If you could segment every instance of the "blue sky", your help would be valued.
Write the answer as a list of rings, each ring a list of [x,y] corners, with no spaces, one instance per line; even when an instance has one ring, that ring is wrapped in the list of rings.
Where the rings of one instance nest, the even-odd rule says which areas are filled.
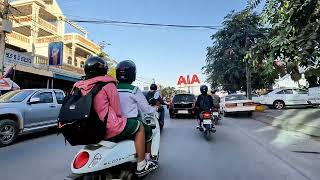
[[[155,78],[157,83],[168,85],[175,86],[178,79],[179,75],[196,74],[201,75],[201,81],[205,81],[205,76],[202,74],[201,67],[205,65],[206,51],[206,47],[211,45],[210,36],[216,31],[212,30],[195,30],[173,29],[154,27],[136,27],[118,26],[87,24],[79,24],[89,30],[89,38],[96,42],[106,41],[112,44],[104,50],[118,61],[126,59],[130,59],[134,61],[138,68],[138,75],[150,79]],[[69,19],[80,19],[74,16],[103,19],[154,23],[175,24],[210,25],[220,25],[225,15],[232,10],[239,10],[244,8],[246,4],[246,0],[89,0],[57,0],[63,11]]]

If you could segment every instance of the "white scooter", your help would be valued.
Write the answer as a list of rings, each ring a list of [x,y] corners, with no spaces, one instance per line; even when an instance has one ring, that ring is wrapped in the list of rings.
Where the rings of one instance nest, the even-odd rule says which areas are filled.
[[[135,175],[136,167],[136,161],[137,163],[135,146],[133,140],[126,140],[118,143],[115,143],[107,141],[102,141],[98,144],[92,145],[87,145],[82,148],[77,154],[72,162],[71,167],[72,174],[65,178],[65,180],[132,180],[139,178]],[[158,120],[160,114],[157,113],[153,114],[141,114],[143,121],[153,127],[153,135],[151,151],[151,158],[154,160],[158,160],[159,155],[160,139],[160,128]],[[157,98],[158,94],[154,96]]]

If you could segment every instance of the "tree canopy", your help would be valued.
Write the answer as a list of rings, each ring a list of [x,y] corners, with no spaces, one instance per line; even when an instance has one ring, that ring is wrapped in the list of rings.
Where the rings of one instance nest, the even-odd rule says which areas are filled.
[[[264,51],[264,47],[256,47],[254,46],[257,42],[266,44],[266,36],[268,29],[263,27],[258,14],[247,10],[244,10],[239,12],[232,12],[225,17],[223,23],[223,28],[210,37],[213,41],[213,45],[207,48],[207,53],[206,66],[203,68],[208,77],[208,81],[214,88],[221,87],[229,91],[244,90],[246,87],[246,62],[252,69],[252,86],[255,88],[267,87],[274,78],[271,73],[267,71],[265,73],[263,67],[249,60],[253,55],[249,53],[253,48],[257,50]],[[270,76],[262,76],[267,73]],[[261,56],[260,52],[256,57]]]

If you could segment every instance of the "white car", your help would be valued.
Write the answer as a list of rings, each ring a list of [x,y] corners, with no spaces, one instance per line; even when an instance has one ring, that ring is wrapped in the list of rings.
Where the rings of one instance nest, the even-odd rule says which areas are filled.
[[[308,102],[310,97],[307,90],[300,89],[296,88],[283,88],[279,89],[276,89],[268,94],[263,96],[260,103],[266,105],[271,108],[282,109],[286,106],[305,105],[309,105],[310,103]]]
[[[220,107],[224,117],[228,116],[228,114],[232,113],[243,112],[247,112],[250,117],[252,114],[255,110],[256,106],[253,100],[248,100],[246,96],[239,94],[232,94],[226,96],[221,99]]]

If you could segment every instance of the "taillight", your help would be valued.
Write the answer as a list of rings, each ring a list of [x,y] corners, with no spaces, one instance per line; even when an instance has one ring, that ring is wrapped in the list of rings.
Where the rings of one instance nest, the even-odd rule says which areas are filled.
[[[85,165],[86,165],[89,160],[89,153],[84,151],[80,153],[79,153],[75,159],[73,165],[73,166],[75,169],[79,169],[83,167]]]
[[[206,112],[201,115],[203,115],[203,119],[210,119],[211,117],[211,113],[207,112]]]
[[[238,105],[235,103],[227,103],[226,102],[225,107],[229,108],[233,107],[236,107]]]
[[[245,105],[243,106],[254,106],[256,104],[253,102],[248,102],[243,104]]]

